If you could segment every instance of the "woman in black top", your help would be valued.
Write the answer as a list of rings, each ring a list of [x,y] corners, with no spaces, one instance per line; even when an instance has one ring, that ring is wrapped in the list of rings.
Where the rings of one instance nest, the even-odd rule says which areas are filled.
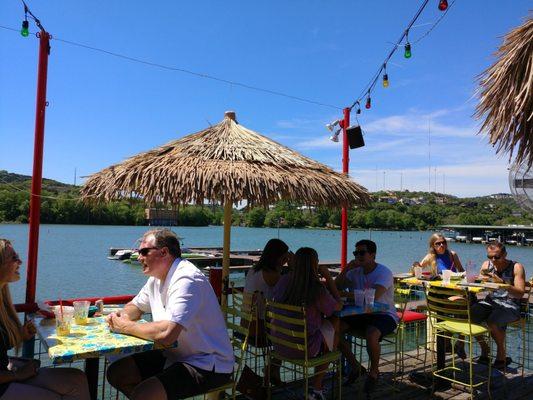
[[[48,368],[38,369],[39,361],[31,359],[26,360],[10,358],[7,353],[9,349],[14,348],[18,351],[23,341],[31,339],[37,330],[31,321],[21,324],[12,302],[8,285],[9,283],[18,281],[20,277],[19,269],[21,264],[21,260],[9,241],[5,239],[0,239],[0,400],[43,399],[71,399],[88,400],[89,396],[87,380],[83,372],[72,368]]]

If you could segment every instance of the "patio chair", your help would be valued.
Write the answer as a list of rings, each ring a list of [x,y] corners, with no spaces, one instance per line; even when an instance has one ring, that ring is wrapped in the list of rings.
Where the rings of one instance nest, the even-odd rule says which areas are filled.
[[[491,339],[487,327],[471,323],[470,305],[468,289],[433,286],[429,286],[427,293],[427,303],[430,321],[432,328],[432,333],[438,346],[437,338],[442,340],[440,346],[444,346],[444,340],[449,339],[452,345],[452,354],[455,354],[454,348],[457,341],[461,341],[469,344],[468,363],[468,378],[461,377],[463,370],[457,366],[455,357],[451,356],[452,366],[433,367],[433,391],[435,387],[435,378],[441,379],[468,387],[471,399],[475,395],[473,390],[487,383],[487,393],[490,398],[491,363],[489,362],[486,378],[474,371],[473,352],[475,338],[482,336],[487,340]],[[476,383],[475,378],[481,379]]]
[[[232,296],[233,300],[231,304],[221,308],[226,318],[226,323],[236,360],[237,368],[233,373],[233,377],[232,381],[219,387],[215,388],[204,394],[204,399],[218,399],[220,393],[224,392],[231,391],[231,398],[236,399],[236,389],[237,383],[243,368],[248,347],[250,324],[255,308],[252,302],[247,313],[244,309],[245,299],[245,294],[238,291],[234,291]]]
[[[525,289],[525,293],[520,302],[520,319],[517,320],[508,324],[505,339],[505,345],[507,348],[507,339],[510,334],[517,332],[521,332],[521,354],[522,358],[514,362],[521,370],[521,375],[523,379],[526,359],[526,338],[527,332],[526,330],[529,317],[529,311],[530,307],[529,304],[533,283],[533,277],[528,281],[526,281]],[[505,375],[507,371],[507,366],[505,366],[503,371]]]
[[[308,400],[309,386],[309,379],[317,374],[315,368],[319,366],[327,365],[326,373],[331,371],[336,372],[333,376],[337,375],[338,385],[338,393],[335,393],[335,377],[332,381],[333,399],[341,399],[341,378],[340,351],[334,351],[315,357],[310,357],[308,353],[306,310],[305,306],[301,307],[266,301],[266,330],[268,339],[273,344],[273,348],[269,347],[268,356],[269,360],[268,368],[279,363],[280,367],[292,371],[294,375],[301,374],[304,380],[305,390],[304,399]],[[278,351],[281,348],[301,353],[301,357],[295,358],[287,357]],[[267,381],[268,398],[271,398],[271,384]]]

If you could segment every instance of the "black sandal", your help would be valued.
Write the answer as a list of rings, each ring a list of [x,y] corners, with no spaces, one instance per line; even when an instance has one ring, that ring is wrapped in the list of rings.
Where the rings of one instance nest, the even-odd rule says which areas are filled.
[[[503,369],[512,363],[512,358],[507,356],[505,360],[497,360],[493,363],[493,367],[497,369]]]
[[[346,379],[343,383],[343,386],[350,386],[362,376],[367,373],[367,371],[365,367],[361,366],[359,368],[355,368],[351,370]]]
[[[487,356],[482,355],[477,358],[476,363],[486,365],[488,365],[490,361],[488,356]]]

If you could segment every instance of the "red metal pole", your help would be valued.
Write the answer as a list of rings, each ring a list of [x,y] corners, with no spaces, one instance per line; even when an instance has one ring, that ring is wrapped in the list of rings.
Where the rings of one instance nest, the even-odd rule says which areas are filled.
[[[345,108],[343,111],[344,115],[343,126],[342,125],[343,133],[343,173],[348,175],[349,167],[349,152],[348,143],[347,130],[350,124],[350,108]],[[347,208],[343,207],[341,211],[341,268],[344,269],[347,263],[347,231],[348,221]]]
[[[49,42],[50,36],[46,31],[42,30],[39,33],[40,44],[39,51],[37,93],[36,106],[35,129],[34,154],[30,204],[29,231],[28,262],[27,270],[26,301],[27,305],[35,303],[38,252],[39,236],[41,193],[44,138],[45,112],[47,103],[46,99],[47,77],[48,60],[50,48]]]

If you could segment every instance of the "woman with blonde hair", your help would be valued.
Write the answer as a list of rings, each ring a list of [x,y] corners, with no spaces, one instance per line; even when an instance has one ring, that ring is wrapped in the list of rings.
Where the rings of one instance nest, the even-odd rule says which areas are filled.
[[[39,369],[39,360],[14,358],[8,356],[8,349],[15,348],[17,353],[23,341],[30,340],[37,330],[31,321],[21,324],[12,301],[8,284],[20,280],[19,268],[22,263],[18,255],[13,248],[11,242],[5,239],[0,239],[0,400],[41,399],[72,399],[86,400],[90,398],[85,374],[80,370],[72,368],[45,368]]]
[[[424,268],[430,268],[433,276],[440,274],[446,269],[456,272],[463,272],[464,269],[456,252],[449,250],[447,242],[444,236],[438,233],[434,233],[429,240],[429,251],[420,263],[415,262],[413,266],[420,266]]]

